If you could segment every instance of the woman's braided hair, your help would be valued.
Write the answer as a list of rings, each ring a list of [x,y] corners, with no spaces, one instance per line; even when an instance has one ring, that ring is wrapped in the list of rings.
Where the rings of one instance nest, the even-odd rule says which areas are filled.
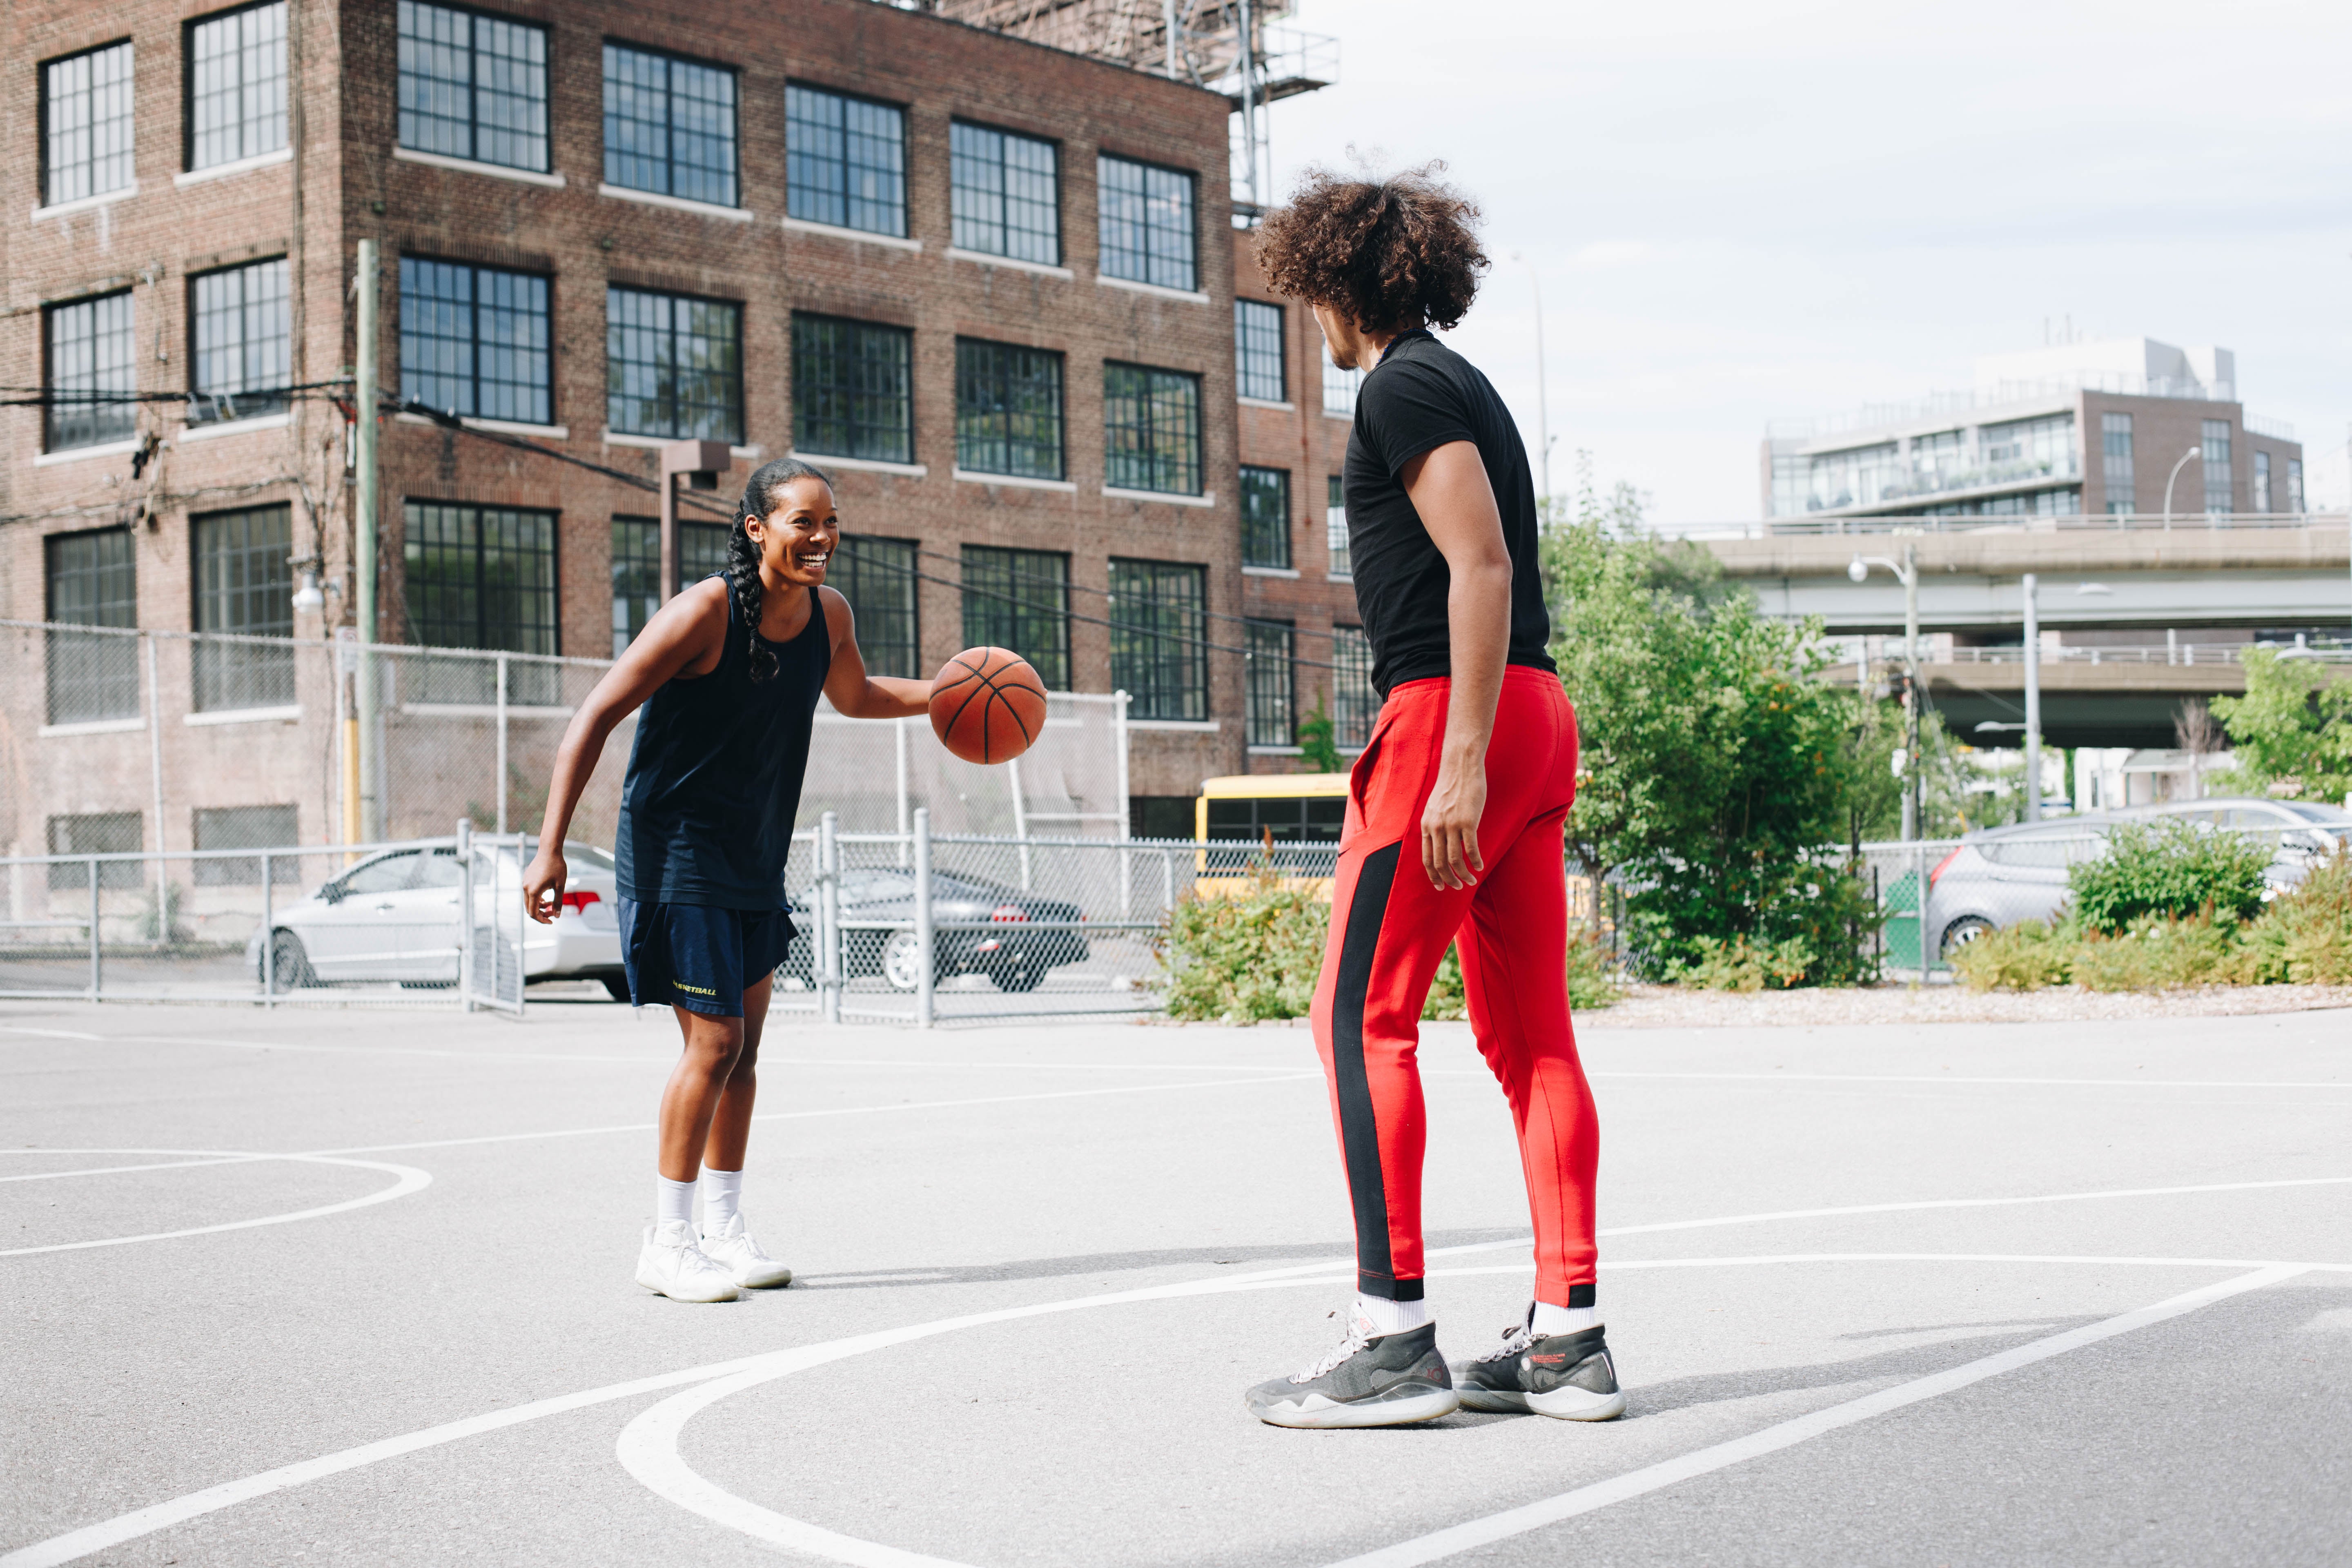
[[[1446,166],[1437,161],[1381,180],[1345,177],[1327,168],[1309,169],[1289,203],[1265,216],[1256,234],[1258,261],[1271,288],[1285,296],[1335,309],[1363,331],[1401,331],[1427,325],[1450,330],[1466,314],[1490,262],[1473,232],[1480,212],[1469,199],[1436,177]]]
[[[725,575],[736,612],[746,628],[749,650],[748,675],[754,683],[773,679],[779,668],[776,651],[758,633],[763,608],[764,588],[760,574],[761,552],[748,533],[747,521],[754,518],[764,521],[779,503],[783,487],[802,478],[813,478],[831,487],[830,478],[820,469],[796,458],[782,457],[757,468],[749,480],[730,531]]]

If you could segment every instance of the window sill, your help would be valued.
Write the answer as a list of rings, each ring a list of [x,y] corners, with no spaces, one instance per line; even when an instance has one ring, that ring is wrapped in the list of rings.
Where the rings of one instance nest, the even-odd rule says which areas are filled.
[[[1077,487],[1073,481],[1049,479],[973,471],[957,468],[952,470],[952,479],[961,482],[1036,489],[1076,494]]]
[[[1110,499],[1164,503],[1189,507],[1208,508],[1215,506],[1214,492],[1206,492],[1197,495],[1121,489],[1105,485],[1101,490],[1102,495]]]
[[[131,185],[113,191],[50,205],[37,205],[31,209],[31,216],[34,221],[68,216],[101,207],[137,195],[138,186],[135,179]]]
[[[1322,416],[1330,419],[1351,423],[1353,419],[1353,410],[1339,412],[1327,408],[1322,410]]]
[[[1208,293],[1195,290],[1184,290],[1097,273],[1097,281],[1100,286],[1128,290],[1166,299],[1202,304],[1211,303]]]
[[[607,428],[602,434],[603,443],[607,446],[658,450],[669,445],[674,438],[650,437],[616,432]],[[762,457],[763,447],[757,444],[746,446],[730,446],[730,450],[733,458],[756,463]]]
[[[473,704],[404,702],[399,708],[404,716],[466,718],[494,718],[502,711],[510,720],[544,720],[569,719],[574,712],[572,707],[508,705],[502,710],[495,704]]]
[[[274,415],[202,425],[192,425],[185,427],[178,438],[181,443],[196,442],[250,433],[288,427],[292,423],[290,411]]]
[[[604,183],[598,186],[599,195],[660,207],[740,222],[750,221],[756,216],[748,208],[733,207],[657,193],[642,191]]]
[[[946,252],[950,259],[1023,271],[1068,281],[1075,281],[1075,273],[1068,268],[951,247]]]
[[[867,471],[916,479],[928,478],[928,465],[894,462],[794,451],[785,455],[819,466],[830,466],[846,470]]]
[[[184,724],[194,727],[228,725],[260,722],[299,721],[304,711],[299,704],[188,713],[184,716]]]
[[[1238,395],[1236,402],[1240,406],[1277,412],[1291,413],[1296,411],[1296,404],[1286,400],[1267,400]]]
[[[923,242],[919,239],[896,237],[859,229],[785,216],[781,220],[783,227],[790,231],[825,236],[915,252],[923,250]]]
[[[1220,730],[1220,721],[1215,720],[1190,721],[1129,719],[1126,722],[1126,728],[1131,731],[1153,731],[1181,732],[1214,733]]]
[[[39,454],[33,460],[37,468],[131,455],[139,449],[140,443],[136,438]]]
[[[1330,582],[1352,584],[1352,573],[1341,572],[1332,572],[1327,574],[1326,581]]]
[[[539,425],[461,416],[458,422],[465,427],[487,432],[567,440],[571,437],[567,426]],[[440,422],[422,415],[402,411],[394,417],[396,423],[438,427]]]
[[[176,187],[184,187],[238,174],[258,169],[290,163],[293,153],[289,145],[271,152],[201,169],[175,174],[173,183]]]
[[[149,727],[144,718],[130,718],[42,725],[37,734],[43,738],[134,732],[145,731]]]
[[[1246,747],[1246,753],[1253,756],[1299,756],[1304,754],[1303,747],[1297,745],[1269,745],[1251,744]]]
[[[1244,575],[1271,578],[1295,580],[1300,577],[1300,572],[1294,568],[1278,568],[1264,566],[1244,565],[1241,569]]]
[[[541,173],[395,146],[392,153],[393,159],[439,168],[477,174],[557,189],[564,188],[568,182],[561,173]]]

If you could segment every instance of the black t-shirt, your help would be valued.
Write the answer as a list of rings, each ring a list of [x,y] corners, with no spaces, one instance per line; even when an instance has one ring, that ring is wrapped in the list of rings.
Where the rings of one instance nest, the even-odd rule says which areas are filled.
[[[1449,442],[1469,440],[1478,447],[1495,498],[1513,569],[1507,663],[1553,671],[1538,558],[1538,518],[1529,465],[1514,420],[1485,375],[1423,328],[1397,337],[1360,386],[1344,466],[1343,485],[1355,594],[1373,657],[1372,683],[1383,699],[1397,683],[1451,674],[1448,616],[1449,570],[1405,490],[1400,473],[1409,460]]]

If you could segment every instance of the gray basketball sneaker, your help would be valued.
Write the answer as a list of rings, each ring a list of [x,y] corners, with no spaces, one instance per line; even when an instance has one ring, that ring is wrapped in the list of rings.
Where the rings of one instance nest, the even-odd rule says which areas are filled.
[[[1621,1416],[1626,1407],[1601,1325],[1559,1336],[1538,1337],[1531,1332],[1532,1306],[1528,1320],[1507,1330],[1499,1346],[1452,1368],[1462,1404],[1470,1409],[1492,1412],[1534,1413],[1569,1420],[1604,1421]]]
[[[1436,1351],[1434,1323],[1388,1335],[1373,1336],[1370,1323],[1350,1311],[1348,1333],[1341,1342],[1302,1372],[1257,1385],[1246,1394],[1245,1403],[1250,1413],[1267,1424],[1296,1428],[1332,1428],[1394,1426],[1430,1420],[1454,1413],[1460,1403],[1444,1362]]]

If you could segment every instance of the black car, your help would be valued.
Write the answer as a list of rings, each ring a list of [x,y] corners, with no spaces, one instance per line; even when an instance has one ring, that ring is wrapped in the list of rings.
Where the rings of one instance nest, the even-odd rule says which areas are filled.
[[[984,974],[1005,992],[1035,990],[1052,968],[1085,962],[1090,952],[1084,933],[1066,927],[1083,919],[1078,906],[985,880],[933,874],[931,897],[934,939],[933,981],[968,973]],[[913,929],[915,880],[909,870],[860,868],[840,873],[839,898],[845,980],[878,973],[896,990],[913,991],[920,980],[919,944]],[[817,886],[813,883],[792,893],[791,909],[797,932],[779,973],[806,983],[814,978],[814,939],[817,927]],[[861,928],[861,922],[903,922],[907,930]]]

